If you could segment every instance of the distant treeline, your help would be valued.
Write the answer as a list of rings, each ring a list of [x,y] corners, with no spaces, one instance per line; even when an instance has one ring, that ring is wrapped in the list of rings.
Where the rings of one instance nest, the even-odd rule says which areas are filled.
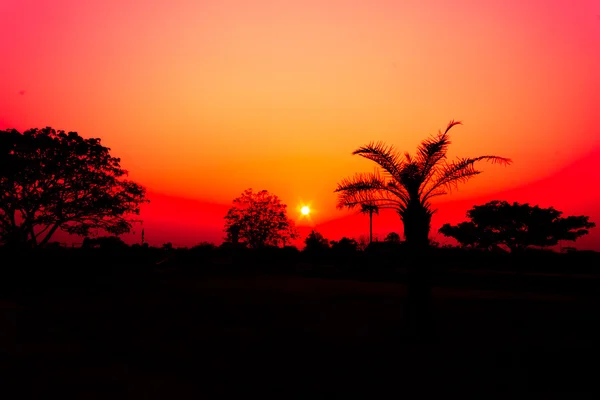
[[[253,249],[228,245],[216,246],[206,243],[190,248],[157,247],[136,245],[130,246],[66,248],[58,246],[23,252],[8,248],[0,248],[0,256],[3,261],[0,270],[0,298],[17,297],[22,299],[50,292],[73,293],[87,295],[144,288],[148,290],[166,279],[194,280],[220,276],[235,279],[243,279],[264,276],[280,276],[396,283],[407,283],[408,271],[412,268],[425,268],[432,272],[432,286],[518,291],[525,291],[596,296],[600,285],[600,253],[591,251],[574,251],[563,253],[539,250],[528,250],[518,254],[456,248],[434,248],[418,257],[403,243],[374,242],[364,250],[341,249],[333,247],[316,250],[299,250],[294,247],[269,247]]]
[[[115,237],[95,239],[94,245],[85,245],[76,249],[57,245],[32,250],[20,251],[7,246],[0,248],[3,269],[26,269],[30,267],[42,268],[50,271],[69,266],[84,271],[88,268],[127,270],[131,268],[150,268],[159,270],[178,269],[196,269],[252,271],[268,266],[277,271],[301,271],[303,267],[334,267],[341,270],[363,271],[400,270],[415,265],[426,265],[439,272],[452,269],[553,273],[600,273],[600,252],[580,250],[568,247],[562,252],[530,248],[518,253],[457,247],[431,247],[425,252],[414,253],[405,242],[372,242],[362,251],[353,239],[344,238],[327,246],[307,246],[302,250],[289,246],[282,247],[270,246],[254,249],[227,243],[217,246],[211,243],[204,243],[188,248],[174,248],[169,242],[159,247],[135,244],[130,246]]]

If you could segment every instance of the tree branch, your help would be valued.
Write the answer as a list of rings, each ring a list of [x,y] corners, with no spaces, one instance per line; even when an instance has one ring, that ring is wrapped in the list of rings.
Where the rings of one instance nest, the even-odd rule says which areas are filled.
[[[39,244],[39,246],[42,246],[48,243],[49,240],[56,231],[59,228],[60,224],[59,222],[56,222],[52,227],[48,233]]]

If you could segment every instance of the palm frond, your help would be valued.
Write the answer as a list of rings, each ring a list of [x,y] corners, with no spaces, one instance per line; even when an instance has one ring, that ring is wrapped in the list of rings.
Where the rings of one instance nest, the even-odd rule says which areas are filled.
[[[462,123],[461,121],[457,121],[451,120],[447,126],[446,130],[445,130],[444,134],[447,134],[449,130],[453,127],[457,125],[462,125]]]
[[[390,209],[399,210],[405,208],[404,204],[401,200],[392,198],[388,198],[384,196],[377,198],[365,198],[363,195],[365,194],[355,194],[353,195],[345,194],[339,196],[336,206],[337,209],[345,209],[343,208],[353,209],[357,206],[361,206],[366,203],[375,205],[378,210],[385,209]]]
[[[371,173],[358,173],[351,177],[344,179],[338,183],[338,187],[334,191],[334,193],[342,192],[346,192],[365,191],[382,189],[386,185],[385,180],[376,172]]]
[[[448,194],[448,191],[443,188],[439,188],[430,192],[426,200],[428,200],[434,197],[440,196]]]
[[[437,208],[432,208],[432,204],[428,201],[425,201],[423,204],[423,206],[429,213],[431,215],[435,214],[438,210]]]
[[[338,187],[334,191],[334,193],[338,193],[338,203],[337,208],[342,208],[347,207],[351,208],[358,204],[364,203],[372,197],[375,192],[383,190],[385,187],[385,180],[376,172],[372,173],[359,173],[349,178],[344,179],[338,183]]]
[[[378,173],[360,173],[341,181],[334,192],[338,194],[337,209],[348,208],[352,208],[358,205],[367,204],[371,204],[381,208],[393,208],[397,209],[399,205],[404,204],[406,196],[402,191],[398,191],[392,186]]]
[[[444,194],[456,188],[458,184],[466,182],[476,175],[482,172],[475,169],[474,164],[480,161],[488,161],[494,164],[498,164],[508,165],[512,162],[509,158],[487,155],[473,158],[464,158],[448,163],[437,169],[437,174],[431,185],[423,191],[422,196],[423,202],[434,196]]]
[[[387,181],[387,191],[396,197],[400,199],[405,203],[408,203],[409,199],[409,194],[406,187],[402,186],[400,182],[393,181],[389,181],[388,183]]]
[[[439,162],[445,159],[450,144],[451,144],[449,132],[452,127],[463,123],[459,121],[455,121],[451,120],[443,133],[439,132],[437,136],[434,136],[424,140],[417,148],[417,159],[421,170],[422,178],[425,184],[430,180],[435,167]]]
[[[414,194],[418,193],[419,189],[422,185],[423,181],[423,177],[421,173],[421,169],[419,165],[415,162],[405,165],[403,169],[400,173],[400,178],[398,181],[399,185],[405,189],[407,193],[414,195]]]
[[[373,213],[378,214],[379,212],[379,207],[376,203],[375,201],[367,203],[362,203],[361,206],[361,213]]]
[[[398,179],[400,172],[403,167],[405,161],[401,160],[393,146],[388,146],[381,142],[372,142],[355,150],[352,154],[355,155],[359,155],[376,163],[384,170],[395,179]]]

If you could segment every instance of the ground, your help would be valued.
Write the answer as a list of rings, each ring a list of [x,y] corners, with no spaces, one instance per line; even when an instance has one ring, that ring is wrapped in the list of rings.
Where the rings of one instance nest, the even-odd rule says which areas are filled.
[[[259,395],[281,398],[303,398],[326,394],[369,398],[449,396],[452,392],[484,398],[530,397],[535,393],[548,397],[593,398],[597,376],[600,298],[590,296],[439,287],[433,289],[434,324],[431,337],[421,339],[407,335],[404,308],[406,289],[402,284],[292,277],[261,276],[257,277],[229,277],[163,278],[117,289],[74,293],[54,292],[0,300],[0,390],[11,395],[1,398],[43,398],[52,393],[84,399],[117,398],[220,398]]]

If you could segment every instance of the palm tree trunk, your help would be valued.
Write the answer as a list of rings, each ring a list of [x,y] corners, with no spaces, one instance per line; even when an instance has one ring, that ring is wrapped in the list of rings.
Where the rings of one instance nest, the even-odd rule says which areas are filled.
[[[408,268],[407,285],[408,293],[406,314],[410,332],[420,337],[430,335],[431,331],[431,301],[432,267],[428,256],[429,252],[429,241],[428,236],[430,229],[430,223],[431,215],[423,208],[418,206],[409,208],[403,216],[404,231],[408,252]]]
[[[405,240],[411,249],[418,249],[422,251],[426,250],[429,245],[429,238],[431,215],[421,206],[414,206],[408,208],[401,217],[404,227]]]

